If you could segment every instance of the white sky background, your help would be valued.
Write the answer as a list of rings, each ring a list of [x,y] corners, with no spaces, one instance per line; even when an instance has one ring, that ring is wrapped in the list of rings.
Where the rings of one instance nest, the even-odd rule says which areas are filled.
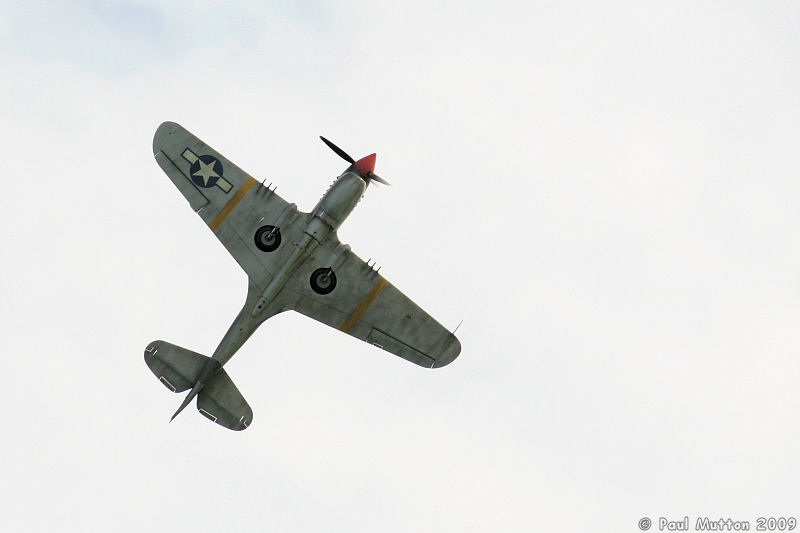
[[[291,8],[265,8],[262,2],[47,2],[2,2],[0,6],[0,138],[3,148],[0,320],[5,364],[0,452],[0,530],[5,531],[437,531],[635,531],[638,518],[798,516],[798,421],[800,417],[800,222],[797,147],[800,140],[800,8],[795,2],[487,2],[297,3]],[[426,371],[291,312],[268,320],[227,366],[255,413],[253,426],[240,434],[224,430],[189,409],[168,425],[181,399],[158,384],[141,359],[145,345],[160,338],[210,355],[245,299],[245,276],[156,165],[151,152],[152,134],[163,120],[178,121],[257,178],[278,183],[281,196],[308,211],[345,165],[316,138],[323,133],[356,157],[378,152],[377,171],[394,186],[372,188],[339,233],[361,257],[376,259],[386,277],[448,327],[461,326],[462,355],[448,368]]]

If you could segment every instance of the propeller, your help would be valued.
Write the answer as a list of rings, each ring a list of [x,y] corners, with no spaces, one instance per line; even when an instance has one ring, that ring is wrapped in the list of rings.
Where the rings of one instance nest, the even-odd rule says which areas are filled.
[[[319,138],[333,151],[343,159],[355,167],[364,180],[369,184],[369,180],[374,180],[385,185],[390,185],[390,183],[373,172],[375,166],[376,154],[372,154],[356,161],[348,154],[329,140],[322,136]]]
[[[344,160],[351,164],[355,164],[355,160],[348,154],[346,152],[324,137],[320,135],[320,139],[331,149]]]

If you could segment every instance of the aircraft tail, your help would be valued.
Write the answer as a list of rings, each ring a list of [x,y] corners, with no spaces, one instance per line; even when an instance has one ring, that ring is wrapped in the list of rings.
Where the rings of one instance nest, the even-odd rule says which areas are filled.
[[[161,340],[150,343],[144,353],[145,362],[157,378],[172,392],[179,393],[193,388],[210,358],[176,345]],[[237,431],[247,428],[252,421],[253,412],[224,369],[220,369],[204,383],[197,394],[197,407],[201,414],[226,428]]]

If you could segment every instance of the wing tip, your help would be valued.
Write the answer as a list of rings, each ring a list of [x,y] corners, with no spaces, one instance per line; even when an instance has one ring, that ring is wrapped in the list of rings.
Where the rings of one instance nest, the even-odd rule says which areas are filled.
[[[461,344],[457,337],[451,334],[451,339],[447,346],[440,356],[435,360],[431,368],[440,368],[449,364],[457,358],[461,351]]]
[[[165,136],[173,134],[177,129],[182,128],[179,124],[171,121],[165,121],[160,124],[156,130],[153,140],[153,145],[152,147],[154,155],[161,151],[161,147],[163,144],[163,140]]]

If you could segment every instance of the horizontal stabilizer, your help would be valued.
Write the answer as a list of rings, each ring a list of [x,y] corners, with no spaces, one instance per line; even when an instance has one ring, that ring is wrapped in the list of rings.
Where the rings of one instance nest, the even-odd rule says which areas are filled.
[[[177,393],[189,390],[195,383],[208,357],[164,341],[158,340],[149,344],[144,353],[144,358],[147,365],[160,381],[170,390]]]
[[[238,431],[245,429],[251,424],[253,417],[253,411],[225,371],[221,369],[209,381],[198,394],[197,407],[201,414],[213,421],[231,430]]]

